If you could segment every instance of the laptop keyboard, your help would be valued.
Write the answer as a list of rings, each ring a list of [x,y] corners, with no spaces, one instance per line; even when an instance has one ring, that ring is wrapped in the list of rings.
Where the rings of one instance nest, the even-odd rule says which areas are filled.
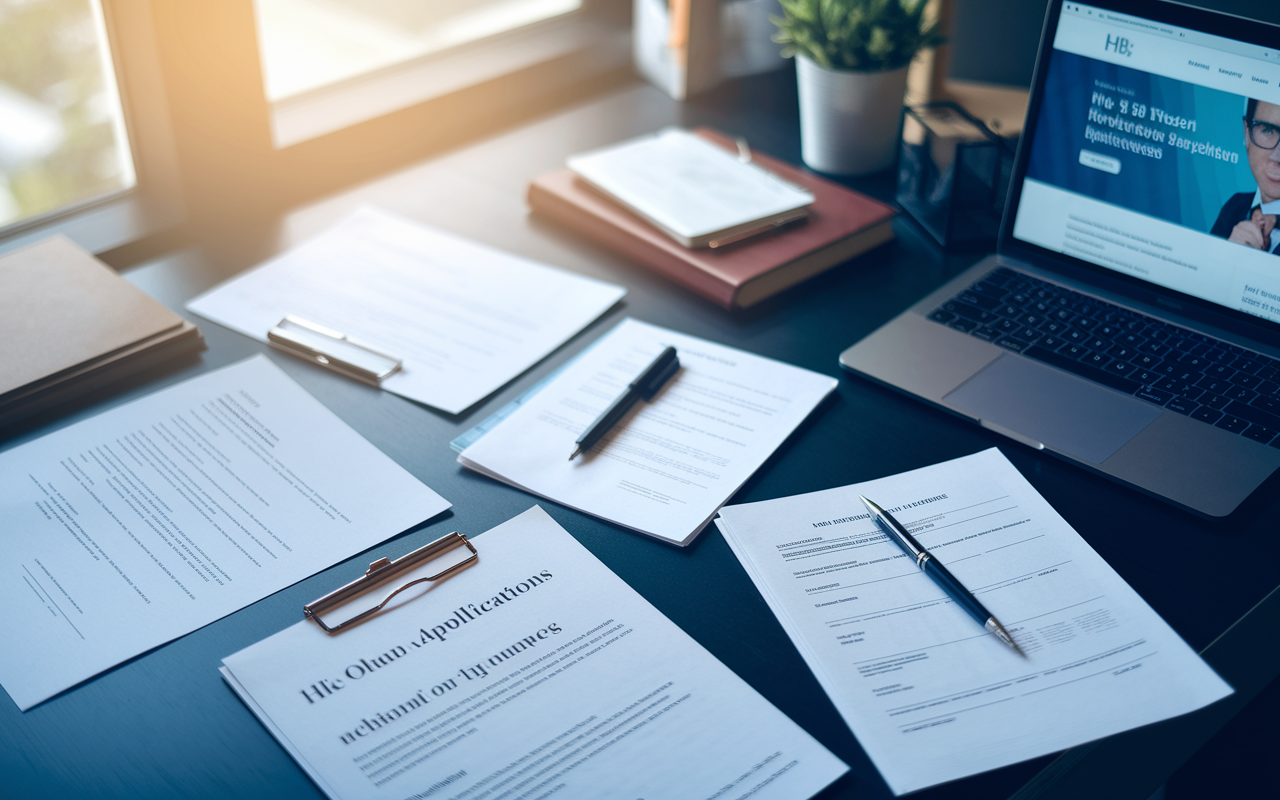
[[[1159,406],[1280,449],[1280,361],[1006,268],[999,268],[943,304],[928,316],[934,321]]]

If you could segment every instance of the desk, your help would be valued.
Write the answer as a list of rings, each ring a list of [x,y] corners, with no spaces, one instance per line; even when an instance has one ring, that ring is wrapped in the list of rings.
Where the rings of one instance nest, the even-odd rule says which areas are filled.
[[[129,271],[126,277],[175,309],[199,291],[324,228],[361,203],[370,203],[504,249],[630,287],[623,304],[462,418],[436,412],[272,351],[271,358],[362,435],[454,504],[451,514],[375,550],[399,555],[449,531],[481,532],[530,507],[535,498],[457,467],[448,442],[575,354],[626,314],[841,378],[837,391],[736,495],[738,502],[761,500],[854,483],[998,446],[1061,514],[1199,651],[1239,690],[1237,697],[1202,712],[1081,748],[922,792],[921,799],[1110,796],[1143,799],[1277,671],[1280,598],[1271,565],[1280,561],[1280,494],[1264,491],[1232,528],[1209,523],[839,370],[838,353],[976,259],[977,255],[942,255],[907,218],[896,221],[897,241],[745,312],[729,313],[594,245],[529,215],[522,197],[531,176],[562,165],[565,155],[670,124],[710,124],[745,136],[760,150],[799,161],[793,77],[786,70],[727,85],[706,99],[681,106],[640,83],[299,210],[279,222],[265,241],[228,255],[190,248]],[[301,605],[362,573],[370,555],[363,554],[106,673],[25,713],[0,700],[0,794],[15,797],[320,798],[318,790],[221,680],[220,659],[301,619]],[[852,767],[851,773],[821,795],[825,798],[886,798],[888,790],[715,529],[683,551],[550,503],[542,504],[557,521],[646,598]],[[200,360],[0,434],[0,448],[7,448],[135,397],[267,348],[201,319],[210,348]],[[891,194],[892,175],[854,184],[882,198]]]

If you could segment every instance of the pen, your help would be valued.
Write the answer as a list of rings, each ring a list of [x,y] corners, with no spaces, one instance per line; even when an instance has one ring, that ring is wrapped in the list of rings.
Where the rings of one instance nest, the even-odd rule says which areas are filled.
[[[668,345],[646,368],[609,407],[605,409],[577,440],[575,449],[568,459],[571,460],[594,445],[603,435],[617,423],[638,399],[651,400],[657,392],[679,368],[679,362],[675,348]]]
[[[945,591],[948,596],[1001,641],[1021,655],[1026,656],[1000,622],[931,554],[889,513],[861,494],[860,498],[879,526],[889,534],[889,538],[896,542],[907,555],[914,558],[918,567]]]

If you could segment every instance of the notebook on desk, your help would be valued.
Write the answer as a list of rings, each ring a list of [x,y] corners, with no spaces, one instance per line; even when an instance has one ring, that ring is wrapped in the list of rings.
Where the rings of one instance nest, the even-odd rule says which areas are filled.
[[[805,217],[815,198],[812,193],[755,164],[745,140],[738,140],[739,153],[732,153],[706,138],[678,128],[668,128],[655,133],[568,158],[568,167],[577,177],[687,248],[718,248]]]
[[[1272,203],[1280,194],[1280,27],[1170,3],[1104,0],[1086,6],[1055,0],[1050,4],[1027,118],[996,252],[841,354],[844,367],[1204,516],[1221,517],[1233,512],[1280,464],[1280,236]]]
[[[894,210],[888,205],[754,150],[751,162],[810,193],[814,199],[804,219],[716,249],[686,247],[649,222],[594,189],[569,168],[537,176],[529,187],[528,200],[532,210],[590,237],[727,309],[747,308],[892,239]],[[694,135],[736,155],[739,147],[731,138],[702,127]]]
[[[167,361],[203,349],[203,340],[197,327],[160,304],[63,236],[54,236],[0,257],[0,376],[0,426],[4,426]]]

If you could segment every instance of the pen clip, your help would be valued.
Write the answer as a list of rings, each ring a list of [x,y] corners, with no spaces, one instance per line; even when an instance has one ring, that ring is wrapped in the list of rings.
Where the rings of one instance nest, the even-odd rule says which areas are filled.
[[[333,635],[378,613],[397,595],[414,585],[441,580],[478,561],[478,552],[465,536],[457,532],[452,532],[393,561],[383,557],[371,563],[364,576],[304,606],[304,615],[313,620],[327,633]],[[434,574],[409,581],[394,589],[376,605],[332,627],[324,622],[321,615],[349,602],[357,597],[374,590],[380,585],[460,546],[465,546],[470,553],[468,557]]]
[[[630,384],[630,388],[634,389],[646,402],[650,401],[680,367],[680,363],[676,349],[671,346],[667,346],[642,375]]]

